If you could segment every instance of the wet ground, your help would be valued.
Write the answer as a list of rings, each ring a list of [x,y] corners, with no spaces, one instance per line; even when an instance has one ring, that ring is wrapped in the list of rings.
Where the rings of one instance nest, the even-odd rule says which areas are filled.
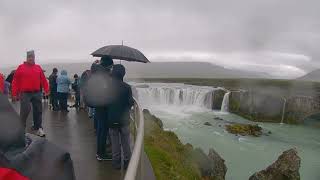
[[[111,165],[111,162],[98,162],[95,157],[96,151],[96,138],[92,120],[88,118],[86,111],[77,111],[71,108],[69,113],[55,112],[49,110],[47,105],[48,104],[44,103],[43,114],[43,126],[46,133],[46,138],[59,146],[70,152],[74,165],[75,172],[77,180],[116,180],[123,179],[125,172],[123,171],[114,170]],[[28,125],[30,126],[32,122],[31,119],[31,112],[28,121]],[[15,106],[16,110],[19,110],[18,103]]]

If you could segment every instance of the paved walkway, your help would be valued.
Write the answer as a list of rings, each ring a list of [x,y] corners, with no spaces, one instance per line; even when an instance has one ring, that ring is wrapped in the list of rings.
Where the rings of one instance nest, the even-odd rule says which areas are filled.
[[[74,109],[70,109],[70,113],[55,112],[48,110],[47,103],[44,103],[43,122],[44,129],[47,134],[46,138],[52,142],[63,148],[69,152],[73,161],[77,180],[118,180],[123,179],[125,172],[112,169],[111,162],[98,162],[95,157],[96,151],[96,141],[94,129],[92,120],[89,119],[85,111],[80,111],[78,112]],[[31,124],[31,112],[28,121],[29,128]],[[14,105],[17,111],[19,109],[17,104]]]

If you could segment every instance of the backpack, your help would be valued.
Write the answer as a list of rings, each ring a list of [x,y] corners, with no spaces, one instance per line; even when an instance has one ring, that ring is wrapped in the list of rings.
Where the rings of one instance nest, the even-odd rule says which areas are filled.
[[[103,107],[107,106],[108,105],[112,102],[114,91],[111,85],[111,77],[108,71],[107,71],[102,68],[97,71],[94,71],[87,75],[84,80],[81,80],[81,90],[83,97],[83,99],[87,106],[94,108]]]

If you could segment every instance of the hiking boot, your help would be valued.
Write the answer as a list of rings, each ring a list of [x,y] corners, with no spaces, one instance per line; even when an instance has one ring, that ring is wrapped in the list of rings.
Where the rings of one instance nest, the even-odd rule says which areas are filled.
[[[45,137],[46,135],[43,129],[44,128],[38,128],[40,129],[36,130],[35,134],[40,137]]]
[[[106,155],[100,155],[96,154],[96,159],[99,161],[111,161],[112,160],[112,156],[108,154]]]
[[[128,161],[124,160],[123,164],[124,163],[123,165],[125,170],[127,170],[127,169],[129,165],[130,161]]]

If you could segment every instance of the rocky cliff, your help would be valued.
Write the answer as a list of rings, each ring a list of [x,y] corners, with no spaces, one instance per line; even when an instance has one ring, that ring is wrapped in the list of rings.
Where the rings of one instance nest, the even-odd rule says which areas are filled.
[[[261,171],[256,173],[249,178],[249,180],[300,180],[300,175],[299,171],[301,162],[301,160],[297,153],[296,149],[291,149],[284,152],[283,153],[275,162],[264,170]]]
[[[145,150],[151,162],[155,172],[156,178],[162,180],[175,179],[190,180],[188,179],[211,180],[224,180],[227,170],[224,159],[213,149],[210,150],[208,155],[198,148],[193,148],[193,146],[189,144],[183,145],[177,136],[172,132],[163,130],[163,125],[161,120],[151,114],[148,110],[144,110],[146,130],[145,139]]]

